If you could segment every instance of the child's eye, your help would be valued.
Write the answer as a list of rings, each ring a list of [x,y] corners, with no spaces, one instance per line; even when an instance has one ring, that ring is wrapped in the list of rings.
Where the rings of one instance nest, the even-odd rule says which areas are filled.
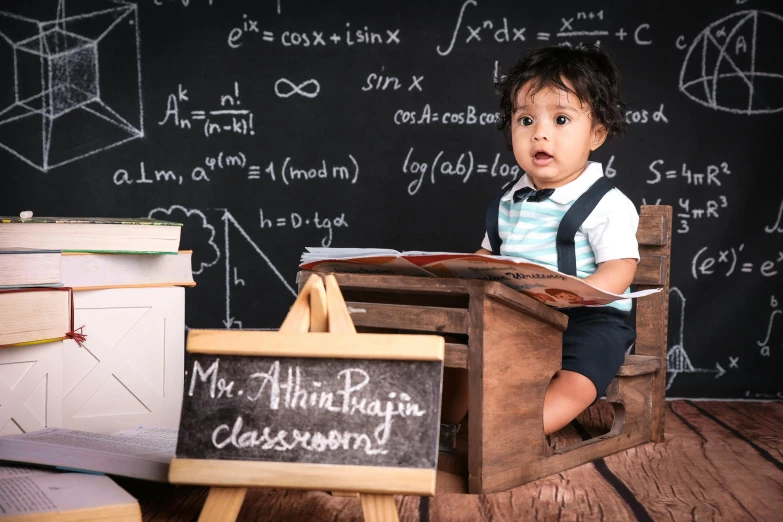
[[[556,124],[559,125],[563,125],[567,124],[570,120],[570,118],[564,115],[558,115],[555,120]]]
[[[523,126],[529,126],[533,124],[533,122],[532,118],[527,116],[522,116],[524,117],[520,118],[519,123]]]

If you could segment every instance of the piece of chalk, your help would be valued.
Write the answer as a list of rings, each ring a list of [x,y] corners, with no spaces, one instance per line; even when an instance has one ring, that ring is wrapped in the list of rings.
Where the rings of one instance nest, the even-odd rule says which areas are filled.
[[[24,211],[20,212],[20,218],[27,219],[32,218],[33,216],[33,212],[28,210],[29,211]]]

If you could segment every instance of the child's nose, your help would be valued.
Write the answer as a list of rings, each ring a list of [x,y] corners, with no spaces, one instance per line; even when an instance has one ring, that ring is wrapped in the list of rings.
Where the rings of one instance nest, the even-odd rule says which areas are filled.
[[[541,122],[535,124],[533,136],[533,141],[548,141],[549,130],[546,124]]]

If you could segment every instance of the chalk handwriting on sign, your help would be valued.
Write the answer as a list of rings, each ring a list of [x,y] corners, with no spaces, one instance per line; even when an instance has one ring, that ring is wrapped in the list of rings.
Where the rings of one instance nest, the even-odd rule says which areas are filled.
[[[225,459],[321,462],[356,464],[366,459],[368,463],[414,467],[430,467],[433,456],[406,455],[406,449],[413,440],[419,445],[422,437],[431,437],[433,450],[437,433],[428,428],[437,412],[440,391],[427,376],[438,376],[440,364],[429,361],[399,361],[222,356],[191,354],[185,393],[180,442],[176,455]]]

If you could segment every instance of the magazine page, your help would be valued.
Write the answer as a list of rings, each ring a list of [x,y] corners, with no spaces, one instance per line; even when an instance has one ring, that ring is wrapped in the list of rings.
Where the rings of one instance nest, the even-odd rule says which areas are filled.
[[[533,263],[524,262],[505,257],[475,254],[460,257],[444,256],[421,257],[416,262],[423,268],[440,277],[451,277],[497,281],[553,307],[564,308],[582,306],[598,306],[605,305],[617,300],[640,297],[654,293],[661,289],[647,290],[625,294],[616,294],[597,289],[582,280]]]

